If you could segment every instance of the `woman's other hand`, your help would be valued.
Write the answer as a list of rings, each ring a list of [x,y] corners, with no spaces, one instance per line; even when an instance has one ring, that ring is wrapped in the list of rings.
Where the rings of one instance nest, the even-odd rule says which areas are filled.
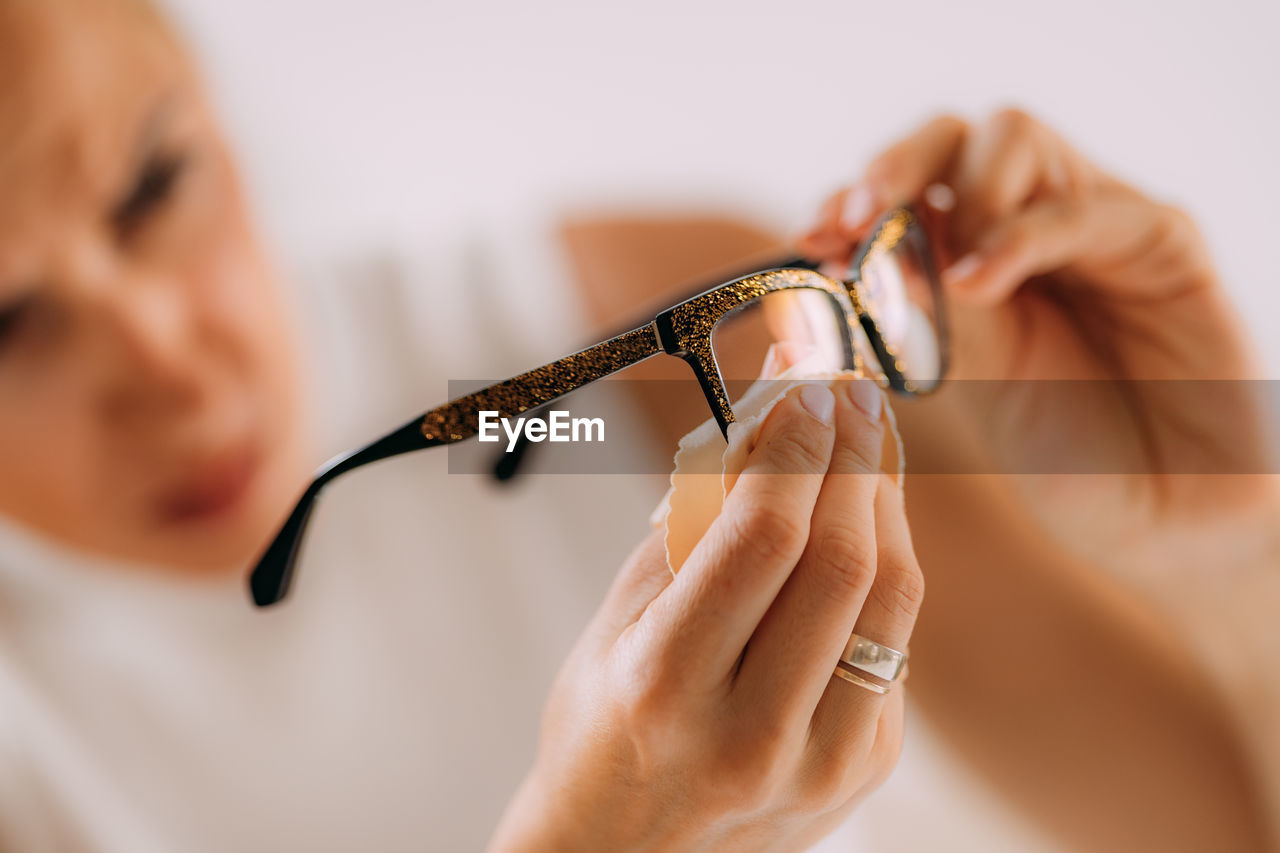
[[[633,554],[559,675],[546,708],[538,759],[495,835],[493,850],[659,850],[682,849],[771,850],[801,848],[830,831],[895,766],[904,724],[901,684],[884,696],[832,676],[851,631],[893,648],[906,649],[923,593],[922,577],[913,553],[899,490],[880,470],[879,392],[865,382],[849,382],[834,390],[805,385],[786,396],[767,417],[741,476],[718,517],[674,580],[667,568],[661,533],[652,534]]]
[[[801,241],[802,250],[819,259],[844,263],[878,212],[898,204],[937,197],[940,184],[947,210],[918,205],[932,221],[953,319],[954,378],[1016,381],[978,384],[951,383],[937,403],[967,426],[989,458],[983,470],[1023,473],[1017,484],[1030,493],[1029,505],[1060,540],[1110,564],[1158,566],[1198,552],[1190,540],[1199,532],[1208,551],[1220,555],[1222,525],[1264,515],[1276,504],[1271,479],[1253,475],[1270,470],[1265,404],[1255,379],[1260,374],[1196,225],[1185,212],[1152,200],[1094,166],[1051,129],[1020,111],[1006,110],[975,126],[947,115],[933,120],[875,157],[859,181],[827,199],[817,224]]]

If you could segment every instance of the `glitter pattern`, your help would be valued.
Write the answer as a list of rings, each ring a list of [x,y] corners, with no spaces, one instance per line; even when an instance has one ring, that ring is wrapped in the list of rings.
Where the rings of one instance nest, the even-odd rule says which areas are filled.
[[[427,440],[440,443],[449,443],[463,440],[478,433],[478,412],[497,411],[502,418],[512,418],[553,401],[585,385],[625,368],[662,351],[655,329],[650,325],[633,330],[547,365],[542,366],[436,408],[424,415],[421,430]]]

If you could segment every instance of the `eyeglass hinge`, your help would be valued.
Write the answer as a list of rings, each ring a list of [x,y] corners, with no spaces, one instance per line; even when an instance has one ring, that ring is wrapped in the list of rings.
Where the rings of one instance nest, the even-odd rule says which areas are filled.
[[[668,354],[682,357],[687,354],[685,350],[679,343],[669,315],[664,314],[657,317],[652,324],[659,343],[664,351]]]

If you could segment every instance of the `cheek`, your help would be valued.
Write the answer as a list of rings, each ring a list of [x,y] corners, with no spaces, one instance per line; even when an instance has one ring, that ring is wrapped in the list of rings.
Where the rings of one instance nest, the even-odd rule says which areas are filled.
[[[138,502],[137,484],[121,470],[118,457],[103,442],[103,434],[94,418],[91,390],[76,375],[67,375],[65,380],[40,389],[26,389],[20,396],[23,403],[8,410],[0,420],[0,454],[5,460],[4,475],[0,480],[0,512],[64,540],[79,541],[125,525],[126,518]],[[14,389],[0,387],[0,399],[15,399]]]

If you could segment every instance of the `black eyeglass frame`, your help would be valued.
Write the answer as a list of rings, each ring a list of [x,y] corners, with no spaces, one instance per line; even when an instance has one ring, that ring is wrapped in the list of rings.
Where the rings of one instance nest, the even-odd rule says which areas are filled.
[[[842,282],[817,272],[816,264],[801,258],[785,259],[772,267],[742,276],[702,292],[658,313],[652,320],[564,358],[461,397],[433,409],[365,447],[331,460],[319,470],[254,568],[248,581],[254,603],[261,608],[275,604],[287,596],[305,530],[318,495],[333,479],[363,465],[416,450],[459,442],[478,434],[478,412],[497,411],[502,418],[513,418],[546,406],[591,383],[659,354],[677,356],[690,365],[724,435],[734,418],[729,396],[712,348],[712,330],[722,318],[766,294],[783,290],[808,288],[826,292],[844,313],[849,333],[844,336],[846,363],[855,364],[854,328],[860,328],[870,344],[890,389],[904,395],[927,393],[909,380],[899,359],[864,306],[859,290],[862,265],[872,252],[890,250],[904,239],[916,239],[935,303],[935,324],[941,357],[939,380],[946,368],[947,330],[940,288],[926,235],[909,206],[890,211],[878,222],[850,264],[851,277]]]

